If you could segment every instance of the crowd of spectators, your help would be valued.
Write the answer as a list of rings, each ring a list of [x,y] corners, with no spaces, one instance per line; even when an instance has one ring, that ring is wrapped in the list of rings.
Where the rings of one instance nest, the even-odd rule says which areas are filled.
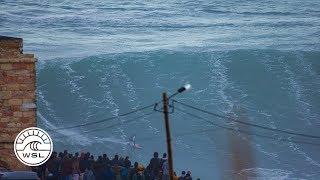
[[[44,164],[33,169],[33,171],[37,172],[39,176],[42,180],[169,180],[169,174],[167,156],[165,152],[161,159],[156,151],[148,164],[149,165],[145,167],[137,162],[132,164],[128,156],[124,157],[116,155],[112,158],[109,158],[106,153],[96,158],[89,152],[78,154],[80,153],[71,154],[66,151],[58,153],[53,151],[51,158]],[[182,171],[179,177],[174,171],[174,180],[192,180],[191,173],[190,171]]]

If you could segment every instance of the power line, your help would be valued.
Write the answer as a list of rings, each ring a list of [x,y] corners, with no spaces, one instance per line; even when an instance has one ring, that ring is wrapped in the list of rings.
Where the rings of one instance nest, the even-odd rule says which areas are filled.
[[[320,139],[320,136],[311,135],[307,134],[299,133],[294,132],[281,129],[275,129],[265,126],[260,125],[247,122],[246,122],[239,120],[233,118],[229,116],[226,116],[215,113],[205,110],[199,108],[183,103],[176,100],[172,100],[175,102],[182,105],[207,114],[212,115],[216,117],[227,119],[231,119],[233,121],[246,125],[271,131],[283,133],[305,137],[317,139]]]
[[[175,139],[177,137],[181,137],[191,135],[197,134],[201,134],[205,132],[208,132],[216,130],[216,128],[209,128],[211,129],[207,129],[197,130],[189,132],[185,132],[174,134],[173,135],[173,139]],[[159,136],[155,137],[150,137],[142,138],[138,138],[139,142],[148,141],[153,140],[157,138],[162,138],[162,136]]]
[[[154,107],[154,104],[150,104],[152,105],[145,106],[132,111],[126,113],[120,114],[117,116],[115,116],[107,118],[97,121],[85,123],[77,125],[64,127],[53,129],[48,129],[48,131],[57,131],[66,129],[70,129],[80,127],[96,124],[109,121],[117,118],[129,115],[146,109],[152,107]]]
[[[130,123],[136,121],[141,120],[141,118],[147,117],[157,112],[153,111],[148,113],[147,113],[140,116],[135,117],[130,119],[131,120],[122,121],[124,122],[119,122],[115,124],[110,125],[102,128],[91,129],[86,131],[80,132],[83,133],[87,134],[99,131],[107,130],[108,129],[121,125],[125,123]],[[70,134],[66,135],[65,134],[61,134],[61,136],[55,136],[57,137],[70,136]]]
[[[255,133],[249,131],[245,131],[240,129],[236,129],[234,128],[228,127],[214,123],[211,121],[207,119],[202,117],[188,112],[179,108],[175,107],[176,110],[183,112],[183,113],[196,118],[200,119],[213,125],[220,128],[225,129],[230,131],[239,132],[243,134],[251,135],[262,138],[266,139],[270,139],[276,141],[292,142],[295,143],[300,144],[304,144],[316,146],[320,146],[320,144],[316,143],[309,142],[303,141],[294,140],[284,139],[277,139],[271,136],[263,135]]]
[[[127,123],[125,124],[130,123],[135,121],[142,120],[140,119],[151,115],[152,114],[156,113],[157,112],[153,111],[149,113],[147,113],[145,114],[131,119],[123,122],[118,122],[120,123],[113,124],[109,126],[107,126],[103,128],[90,129],[90,130],[82,132],[85,133],[90,133],[98,131],[100,131],[115,127],[120,125],[124,125],[122,124]]]

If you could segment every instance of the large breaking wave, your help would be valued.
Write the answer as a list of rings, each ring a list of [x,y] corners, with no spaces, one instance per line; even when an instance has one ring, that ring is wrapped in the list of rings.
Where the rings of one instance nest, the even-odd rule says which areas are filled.
[[[149,103],[159,100],[163,91],[173,92],[181,85],[189,81],[193,86],[193,91],[180,95],[179,100],[213,111],[225,114],[232,113],[234,106],[242,106],[247,112],[249,121],[275,128],[287,129],[300,132],[318,134],[320,113],[319,94],[320,85],[319,81],[320,53],[311,51],[241,50],[234,51],[209,51],[205,52],[157,51],[100,55],[83,58],[74,58],[73,62],[66,59],[56,59],[41,65],[38,69],[38,89],[39,125],[46,128],[51,128],[83,123],[101,119],[119,114]],[[130,154],[135,158],[148,162],[148,154],[155,150],[164,151],[163,123],[161,114],[155,114],[129,124],[124,123],[114,128],[87,134],[82,132],[92,129],[117,122],[125,122],[128,118],[122,117],[105,124],[52,133],[57,147],[61,148],[66,145],[72,149],[80,149],[95,145],[92,149],[97,153],[104,149],[111,153],[121,152]],[[319,147],[312,147],[304,145],[254,138],[250,143],[255,150],[258,172],[262,172],[262,168],[271,169],[260,174],[264,175],[273,169],[278,169],[276,173],[282,169],[285,174],[280,174],[281,177],[316,178],[314,174],[319,172],[319,164],[320,160],[317,154]],[[214,171],[217,178],[223,171],[213,162],[230,159],[225,130],[216,130],[212,132],[205,132],[188,136],[176,137],[174,141],[176,164],[178,169],[183,167],[185,163],[189,164],[197,173]],[[174,134],[190,132],[208,128],[208,125],[177,112],[171,116]],[[139,153],[132,151],[125,142],[133,133],[145,148]],[[251,129],[256,132],[276,137],[295,138],[269,132]],[[198,169],[199,165],[209,165]],[[149,111],[136,114],[141,115]],[[142,140],[149,137],[149,141]]]

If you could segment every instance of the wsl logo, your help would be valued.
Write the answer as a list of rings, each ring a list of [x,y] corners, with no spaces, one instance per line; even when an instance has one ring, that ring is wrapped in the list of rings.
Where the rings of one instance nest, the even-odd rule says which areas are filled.
[[[53,146],[52,140],[51,139],[47,132],[39,128],[35,127],[31,127],[23,130],[18,134],[15,140],[14,145],[14,150],[17,157],[20,161],[26,165],[31,166],[38,166],[46,162],[50,157],[52,152]]]

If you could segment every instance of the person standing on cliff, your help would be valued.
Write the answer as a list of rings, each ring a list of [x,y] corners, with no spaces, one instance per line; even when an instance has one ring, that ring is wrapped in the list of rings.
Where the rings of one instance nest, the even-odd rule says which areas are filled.
[[[72,158],[73,162],[72,164],[73,172],[73,180],[79,180],[80,174],[79,161],[78,154],[76,154],[74,158],[73,156],[73,160]]]
[[[158,156],[158,152],[154,152],[154,157],[151,159],[149,164],[151,171],[152,180],[159,180],[159,176],[161,168],[160,163],[160,158]]]
[[[169,173],[168,160],[166,159],[164,159],[162,163],[162,180],[169,180]]]
[[[68,155],[69,154],[65,155],[62,163],[62,179],[65,180],[71,180],[72,178],[73,168],[72,164],[73,166],[73,162],[72,157],[70,154]]]

